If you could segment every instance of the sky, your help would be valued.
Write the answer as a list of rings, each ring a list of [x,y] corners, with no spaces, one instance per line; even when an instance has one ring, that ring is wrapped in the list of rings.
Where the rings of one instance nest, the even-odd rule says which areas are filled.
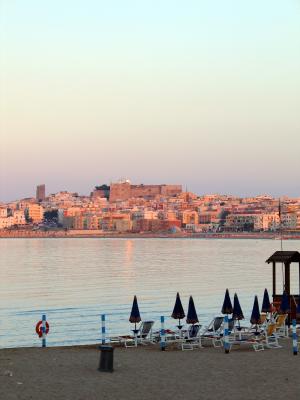
[[[45,183],[47,194],[66,189],[86,195],[97,185],[128,178],[134,183],[178,183],[197,193],[224,193],[245,196],[266,193],[276,196],[300,196],[300,0],[212,0],[208,1],[144,0],[84,0],[76,1],[0,0],[0,202],[35,195],[36,184]]]

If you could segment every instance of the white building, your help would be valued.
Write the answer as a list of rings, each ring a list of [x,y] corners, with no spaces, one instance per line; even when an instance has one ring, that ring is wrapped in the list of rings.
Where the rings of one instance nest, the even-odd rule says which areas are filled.
[[[256,216],[256,217],[254,225],[254,230],[259,231],[275,231],[279,229],[280,225],[280,221],[279,214],[277,213],[265,213],[257,215]]]
[[[286,213],[281,216],[282,226],[283,228],[288,229],[296,229],[297,227],[297,213]]]
[[[7,208],[0,208],[0,218],[6,218],[7,216]]]

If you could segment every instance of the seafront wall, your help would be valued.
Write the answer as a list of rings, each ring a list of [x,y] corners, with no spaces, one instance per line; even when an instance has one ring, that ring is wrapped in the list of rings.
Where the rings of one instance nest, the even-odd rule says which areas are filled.
[[[61,230],[45,231],[21,230],[2,230],[0,233],[0,238],[90,238],[157,238],[192,238],[215,239],[280,239],[279,235],[274,233],[249,233],[245,232],[233,233],[188,233],[184,232],[172,233],[165,232],[157,233],[128,233],[106,232],[95,230],[71,230],[65,231]],[[297,233],[283,235],[283,240],[288,240],[293,239],[300,240],[300,231],[298,235]]]

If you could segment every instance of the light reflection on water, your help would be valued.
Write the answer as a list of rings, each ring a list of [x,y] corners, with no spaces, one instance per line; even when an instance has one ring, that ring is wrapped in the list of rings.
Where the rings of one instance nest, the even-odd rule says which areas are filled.
[[[130,333],[130,326],[128,321],[133,295],[137,295],[143,319],[154,319],[158,330],[160,315],[170,316],[174,304],[176,292],[180,292],[184,307],[186,310],[189,294],[193,295],[200,322],[205,325],[215,315],[220,313],[225,289],[228,287],[232,296],[237,291],[245,315],[248,319],[252,306],[254,294],[258,294],[261,302],[264,288],[271,290],[271,267],[264,262],[273,252],[279,249],[278,241],[271,240],[256,240],[166,239],[0,239],[0,347],[36,346],[41,344],[34,331],[36,322],[40,319],[42,313],[46,312],[51,331],[47,338],[48,345],[57,345],[94,343],[100,340],[100,314],[107,313],[109,335]],[[284,243],[285,250],[299,250],[300,241],[288,241]],[[292,290],[298,294],[297,279],[294,275],[297,268],[292,269]],[[167,326],[174,327],[176,322],[167,318]]]

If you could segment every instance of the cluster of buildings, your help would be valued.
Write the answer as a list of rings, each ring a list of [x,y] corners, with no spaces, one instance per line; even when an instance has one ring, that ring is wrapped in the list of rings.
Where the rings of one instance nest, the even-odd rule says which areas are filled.
[[[5,204],[0,204],[0,229],[59,229],[79,231],[86,230],[123,233],[128,232],[138,233],[147,232],[219,232],[273,232],[283,229],[287,231],[300,231],[300,198],[283,198],[279,206],[279,200],[267,195],[248,198],[223,195],[207,195],[199,196],[191,192],[183,191],[181,185],[133,185],[127,180],[119,182],[97,186],[87,197],[65,191],[46,196],[45,185],[38,185],[36,193],[36,197],[23,199]]]

